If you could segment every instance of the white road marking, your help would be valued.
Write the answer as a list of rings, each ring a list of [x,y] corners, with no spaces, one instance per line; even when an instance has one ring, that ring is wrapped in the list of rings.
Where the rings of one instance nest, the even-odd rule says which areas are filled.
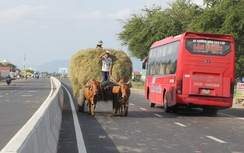
[[[130,105],[134,106],[134,104],[130,103]]]
[[[242,120],[244,120],[244,118],[239,117],[231,115],[230,115],[223,113],[217,113],[219,114],[230,117],[236,118]]]
[[[9,95],[9,93],[6,93],[6,95]]]
[[[135,94],[144,95],[144,93],[142,93],[136,92],[138,93],[133,93]]]
[[[156,116],[161,118],[162,117],[164,116],[157,114],[153,114]]]
[[[147,109],[143,108],[140,108],[140,109],[145,111]]]
[[[32,95],[22,95],[20,96],[27,97],[34,96]]]
[[[183,127],[188,127],[185,125],[177,122],[173,122],[176,124]]]
[[[0,97],[4,97],[2,94]]]
[[[227,143],[224,141],[219,139],[212,136],[205,136],[208,138],[216,141],[220,143]]]
[[[37,91],[27,91],[30,92],[39,92]]]
[[[87,153],[84,141],[83,136],[81,132],[81,130],[78,119],[76,111],[73,100],[72,99],[71,95],[65,86],[62,85],[67,92],[70,100],[71,107],[74,123],[76,135],[76,138],[78,150],[78,153]]]

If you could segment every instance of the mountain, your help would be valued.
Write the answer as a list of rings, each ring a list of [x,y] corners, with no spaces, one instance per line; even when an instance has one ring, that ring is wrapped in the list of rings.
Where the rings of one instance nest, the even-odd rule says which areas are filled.
[[[70,63],[70,60],[56,60],[49,62],[38,66],[36,67],[37,71],[44,72],[48,72],[50,73],[55,72],[59,72],[59,68],[68,68]]]
[[[47,72],[51,73],[55,72],[59,72],[59,68],[68,68],[70,63],[70,60],[55,60],[38,66],[36,67],[37,71],[43,72]],[[143,71],[142,68],[142,61],[141,61],[138,59],[131,57],[130,57],[132,61],[133,65],[132,64],[133,68],[133,72],[135,72],[135,71],[139,72]]]

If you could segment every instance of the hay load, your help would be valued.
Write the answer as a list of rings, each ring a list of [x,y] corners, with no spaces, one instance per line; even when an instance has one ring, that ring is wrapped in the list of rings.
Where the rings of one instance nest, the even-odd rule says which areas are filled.
[[[130,58],[121,50],[108,49],[94,48],[88,48],[90,49],[82,50],[78,51],[72,58],[69,67],[70,79],[72,83],[73,91],[73,96],[77,96],[79,89],[83,88],[86,83],[89,79],[93,79],[93,78],[99,81],[103,80],[102,79],[101,71],[102,63],[101,58],[100,60],[99,55],[103,53],[104,51],[109,50],[110,54],[111,59],[112,58],[113,62],[112,77],[111,81],[118,81],[121,77],[125,77],[125,81],[129,81],[131,79],[132,71],[132,62]]]

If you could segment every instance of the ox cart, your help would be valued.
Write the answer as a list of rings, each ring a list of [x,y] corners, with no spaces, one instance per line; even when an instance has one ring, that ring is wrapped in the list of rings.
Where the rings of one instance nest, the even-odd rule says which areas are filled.
[[[112,107],[114,116],[115,115],[127,116],[128,112],[129,103],[130,89],[130,84],[124,83],[122,79],[122,82],[120,79],[120,81],[116,83],[109,81],[105,81],[99,84],[99,88],[98,93],[94,96],[96,96],[95,101],[95,106],[97,101],[112,101]],[[85,93],[84,91],[88,89],[85,89],[90,87],[84,87],[84,88],[79,90],[78,95],[77,104],[78,108],[78,112],[84,112],[85,107],[87,98],[86,99]]]

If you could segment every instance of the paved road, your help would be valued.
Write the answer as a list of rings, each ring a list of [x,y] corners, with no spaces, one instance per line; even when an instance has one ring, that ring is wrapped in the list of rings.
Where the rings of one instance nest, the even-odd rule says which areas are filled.
[[[5,82],[0,82],[0,151],[9,141],[22,127],[32,116],[48,96],[51,90],[51,86],[50,79],[46,78],[46,79],[43,78],[41,79],[15,80],[8,86]]]
[[[82,113],[78,113],[78,125],[82,132],[85,148],[88,153],[157,153],[244,153],[244,134],[243,130],[244,126],[244,112],[243,107],[237,107],[220,111],[216,117],[212,117],[204,116],[201,110],[196,109],[189,111],[183,109],[178,113],[165,113],[162,107],[149,108],[147,101],[143,98],[143,93],[136,90],[132,90],[132,94],[130,100],[130,104],[129,113],[127,117],[112,116],[112,107],[111,103],[99,102],[96,111],[95,117],[88,115],[87,112]],[[72,115],[70,101],[67,97],[69,96],[65,91],[66,97],[64,105],[63,117],[60,134],[58,153],[64,153],[68,152],[77,153],[79,148],[84,153],[83,143],[79,142],[79,147],[77,147],[76,135],[74,123],[75,120]],[[61,79],[61,80],[71,92],[71,85],[68,79]],[[73,100],[75,104],[77,99],[73,98]]]

